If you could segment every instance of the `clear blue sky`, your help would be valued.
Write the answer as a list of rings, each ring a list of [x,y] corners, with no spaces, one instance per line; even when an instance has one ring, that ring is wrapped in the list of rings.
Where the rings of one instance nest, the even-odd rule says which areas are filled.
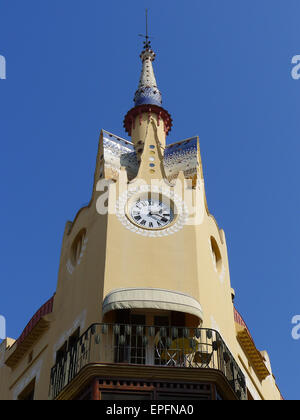
[[[33,314],[55,291],[63,230],[67,220],[71,220],[81,206],[90,200],[99,134],[101,127],[126,138],[122,125],[124,115],[132,106],[140,72],[139,56],[142,40],[137,35],[144,32],[144,8],[149,7],[151,33],[154,37],[153,46],[157,53],[155,68],[158,84],[163,96],[163,104],[173,117],[174,127],[170,135],[171,142],[199,134],[209,208],[226,234],[229,254],[232,286],[236,289],[236,306],[243,315],[260,349],[267,349],[271,357],[273,372],[286,399],[300,399],[300,342],[291,338],[291,318],[300,312],[299,216],[300,82],[291,78],[291,58],[300,52],[300,0],[163,0],[100,1],[93,0],[0,0],[0,53],[7,59],[7,81],[0,80],[0,134],[1,144],[0,163],[1,203],[0,214],[2,239],[0,243],[0,315],[7,317],[7,335],[17,338]]]

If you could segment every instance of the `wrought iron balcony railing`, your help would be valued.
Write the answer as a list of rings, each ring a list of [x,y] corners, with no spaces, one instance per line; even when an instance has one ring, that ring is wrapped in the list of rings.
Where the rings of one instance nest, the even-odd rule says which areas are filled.
[[[61,358],[51,370],[50,391],[50,398],[55,399],[66,385],[70,383],[83,367],[90,363],[118,363],[140,365],[147,365],[159,367],[215,369],[222,372],[229,382],[236,396],[241,400],[246,399],[246,385],[245,378],[237,363],[217,331],[209,329],[181,327],[162,327],[138,325],[104,324],[93,324]]]

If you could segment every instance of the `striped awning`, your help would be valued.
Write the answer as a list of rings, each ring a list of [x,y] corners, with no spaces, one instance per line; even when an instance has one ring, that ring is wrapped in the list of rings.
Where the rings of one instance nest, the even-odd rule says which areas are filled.
[[[153,288],[126,288],[114,290],[107,294],[103,302],[103,315],[113,310],[128,309],[153,309],[175,311],[182,312],[194,315],[203,321],[203,312],[200,303],[194,298],[189,295],[180,292],[169,290]]]

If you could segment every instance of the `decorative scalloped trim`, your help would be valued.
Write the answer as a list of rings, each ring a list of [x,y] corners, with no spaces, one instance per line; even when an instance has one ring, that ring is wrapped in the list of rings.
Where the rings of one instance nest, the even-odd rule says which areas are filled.
[[[186,223],[189,217],[188,210],[186,205],[177,194],[170,192],[170,190],[166,188],[160,188],[156,186],[152,187],[143,185],[138,188],[131,191],[125,191],[119,198],[116,204],[116,214],[119,220],[125,228],[139,235],[146,237],[165,237],[175,233],[181,230]],[[129,199],[135,195],[138,195],[146,192],[160,193],[163,195],[173,201],[179,212],[176,222],[168,228],[153,231],[140,228],[132,223],[129,219],[126,214],[126,205]]]

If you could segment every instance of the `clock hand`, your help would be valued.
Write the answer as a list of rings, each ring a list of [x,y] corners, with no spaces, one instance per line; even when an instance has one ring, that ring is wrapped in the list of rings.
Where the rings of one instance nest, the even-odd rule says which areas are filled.
[[[161,210],[157,211],[151,211],[150,210],[149,215],[153,215],[166,216],[170,216],[170,213],[166,213],[167,210],[163,211],[164,210]]]
[[[157,220],[156,216],[157,218],[157,216],[160,217],[161,217],[161,216],[157,214],[158,215],[150,213],[149,213],[148,217],[149,215],[153,220]]]
[[[158,215],[154,214],[152,215],[151,213],[150,216],[153,220],[159,221],[158,220],[165,222],[169,220],[167,219],[166,219],[165,215],[161,215],[157,214]],[[161,218],[159,219],[155,218],[157,217]]]
[[[149,216],[153,218],[154,215],[154,217],[158,216],[160,216],[152,213],[149,213]]]

